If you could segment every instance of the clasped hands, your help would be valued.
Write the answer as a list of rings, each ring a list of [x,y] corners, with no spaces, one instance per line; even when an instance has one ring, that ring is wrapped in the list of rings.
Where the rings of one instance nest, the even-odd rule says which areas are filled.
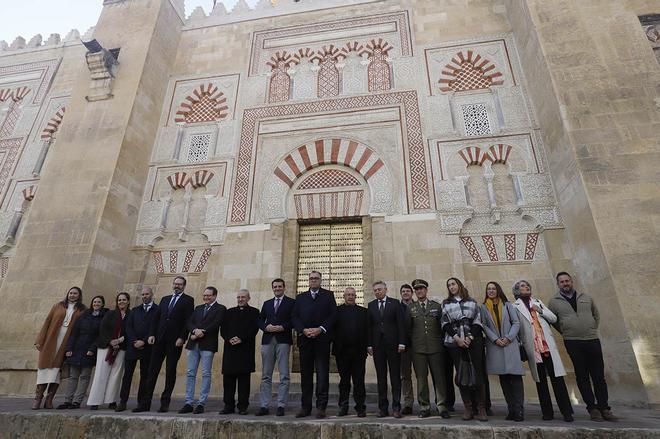
[[[195,340],[203,337],[205,334],[204,330],[198,329],[194,329],[190,337],[191,340]]]
[[[510,344],[511,342],[512,341],[505,337],[501,337],[495,341],[496,344],[501,347],[504,347]]]
[[[303,335],[304,335],[309,338],[315,338],[319,336],[319,335],[323,333],[322,329],[317,327],[318,328],[307,328],[303,329]]]
[[[236,345],[242,343],[242,341],[239,337],[235,336],[229,339],[229,343],[232,345]]]
[[[275,332],[284,332],[285,328],[281,325],[276,325],[268,324],[265,328],[267,333],[268,332],[272,333]]]

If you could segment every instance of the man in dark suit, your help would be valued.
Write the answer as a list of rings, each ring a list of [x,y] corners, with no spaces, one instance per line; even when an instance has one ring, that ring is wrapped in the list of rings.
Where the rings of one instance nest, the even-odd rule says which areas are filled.
[[[248,289],[241,289],[237,294],[237,306],[227,310],[221,326],[221,334],[224,340],[224,350],[222,362],[223,386],[223,400],[225,405],[220,414],[232,414],[237,407],[239,415],[246,415],[249,403],[250,383],[250,374],[255,371],[255,339],[259,329],[258,324],[259,310],[248,305],[250,295]],[[238,403],[236,404],[235,395],[238,383]]]
[[[299,418],[311,415],[314,371],[316,371],[316,404],[317,410],[316,417],[320,419],[326,417],[326,410],[328,401],[329,381],[329,364],[331,333],[333,329],[337,308],[333,292],[320,287],[321,283],[321,273],[313,270],[309,275],[309,290],[297,296],[292,315],[293,325],[296,331],[300,355],[301,385],[301,409],[295,416]]]
[[[144,402],[148,379],[149,366],[152,350],[152,346],[147,343],[151,323],[157,313],[158,305],[153,302],[153,290],[149,287],[143,287],[141,294],[142,304],[133,308],[126,318],[126,331],[127,347],[125,359],[125,368],[120,393],[120,401],[115,410],[117,412],[125,411],[128,400],[134,372],[138,361],[140,362],[140,380],[137,398],[138,406],[142,405]]]
[[[217,289],[212,286],[207,286],[203,293],[203,304],[198,306],[188,320],[187,327],[190,334],[186,346],[187,354],[187,374],[185,403],[178,413],[190,413],[199,414],[204,413],[204,408],[211,386],[211,373],[214,354],[218,351],[218,335],[220,327],[226,308],[217,302]],[[202,380],[199,399],[194,407],[194,399],[196,376],[200,361],[202,365]]]
[[[188,331],[186,325],[187,321],[194,309],[194,301],[192,297],[185,294],[186,279],[180,275],[173,279],[173,293],[162,298],[150,328],[148,343],[153,345],[148,377],[148,383],[144,401],[133,412],[140,412],[149,411],[154,390],[163,361],[166,361],[166,376],[165,387],[161,395],[161,405],[158,412],[168,412],[172,393],[176,380],[176,369]]]
[[[366,417],[365,366],[367,354],[367,309],[361,306],[356,305],[356,292],[354,288],[349,287],[344,290],[344,304],[338,306],[333,339],[333,353],[335,357],[340,378],[339,387],[339,398],[338,402],[339,408],[338,416],[344,416],[348,414],[349,397],[352,379],[353,385],[353,396],[358,417]]]
[[[262,375],[260,393],[260,408],[256,416],[269,415],[269,406],[272,395],[272,376],[275,365],[277,362],[280,379],[277,398],[277,416],[283,416],[288,398],[290,378],[289,371],[289,356],[292,343],[293,345],[291,316],[295,300],[285,295],[285,281],[279,278],[274,280],[270,283],[275,297],[264,302],[259,317],[259,327],[263,332],[261,349],[262,365]]]
[[[400,354],[406,350],[406,334],[400,302],[387,296],[387,285],[382,281],[377,281],[372,284],[374,294],[376,298],[368,304],[368,354],[373,356],[377,377],[379,413],[377,417],[384,417],[389,416],[388,410],[389,406],[388,398],[387,373],[389,368],[390,381],[392,389],[392,411],[395,418],[401,418],[401,406],[400,402],[401,390],[401,377],[400,373],[401,359]]]

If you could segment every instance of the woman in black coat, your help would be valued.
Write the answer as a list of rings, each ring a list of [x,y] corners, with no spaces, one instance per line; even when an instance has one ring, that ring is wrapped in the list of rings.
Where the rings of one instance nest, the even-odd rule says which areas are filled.
[[[65,354],[65,363],[69,368],[69,375],[64,403],[56,407],[60,409],[76,409],[80,407],[88,387],[92,370],[96,362],[96,342],[99,332],[100,323],[106,311],[104,297],[99,295],[93,298],[90,307],[75,323],[67,343]]]

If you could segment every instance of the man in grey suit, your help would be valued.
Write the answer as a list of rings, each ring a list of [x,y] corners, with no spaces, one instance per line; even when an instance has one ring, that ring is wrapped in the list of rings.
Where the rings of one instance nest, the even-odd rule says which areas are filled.
[[[277,364],[280,380],[277,398],[277,416],[284,416],[288,398],[290,378],[289,373],[289,358],[291,346],[293,344],[291,315],[295,304],[295,300],[285,295],[285,281],[279,278],[272,280],[271,285],[274,297],[263,304],[258,321],[259,327],[263,332],[261,349],[262,363],[262,375],[260,393],[260,408],[256,415],[260,416],[269,415],[269,407],[272,395],[272,376],[275,364]]]

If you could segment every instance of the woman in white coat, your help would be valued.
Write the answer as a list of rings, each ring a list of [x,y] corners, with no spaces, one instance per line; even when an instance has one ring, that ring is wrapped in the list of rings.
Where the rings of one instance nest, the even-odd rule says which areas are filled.
[[[552,403],[547,383],[547,377],[549,377],[554,391],[556,401],[565,422],[573,422],[573,411],[566,386],[563,378],[566,374],[549,324],[556,322],[556,316],[538,299],[532,296],[532,286],[527,280],[520,280],[513,285],[513,294],[517,299],[514,305],[519,315],[520,324],[519,337],[527,357],[531,374],[536,382],[537,390],[544,420],[552,420],[554,416]]]

